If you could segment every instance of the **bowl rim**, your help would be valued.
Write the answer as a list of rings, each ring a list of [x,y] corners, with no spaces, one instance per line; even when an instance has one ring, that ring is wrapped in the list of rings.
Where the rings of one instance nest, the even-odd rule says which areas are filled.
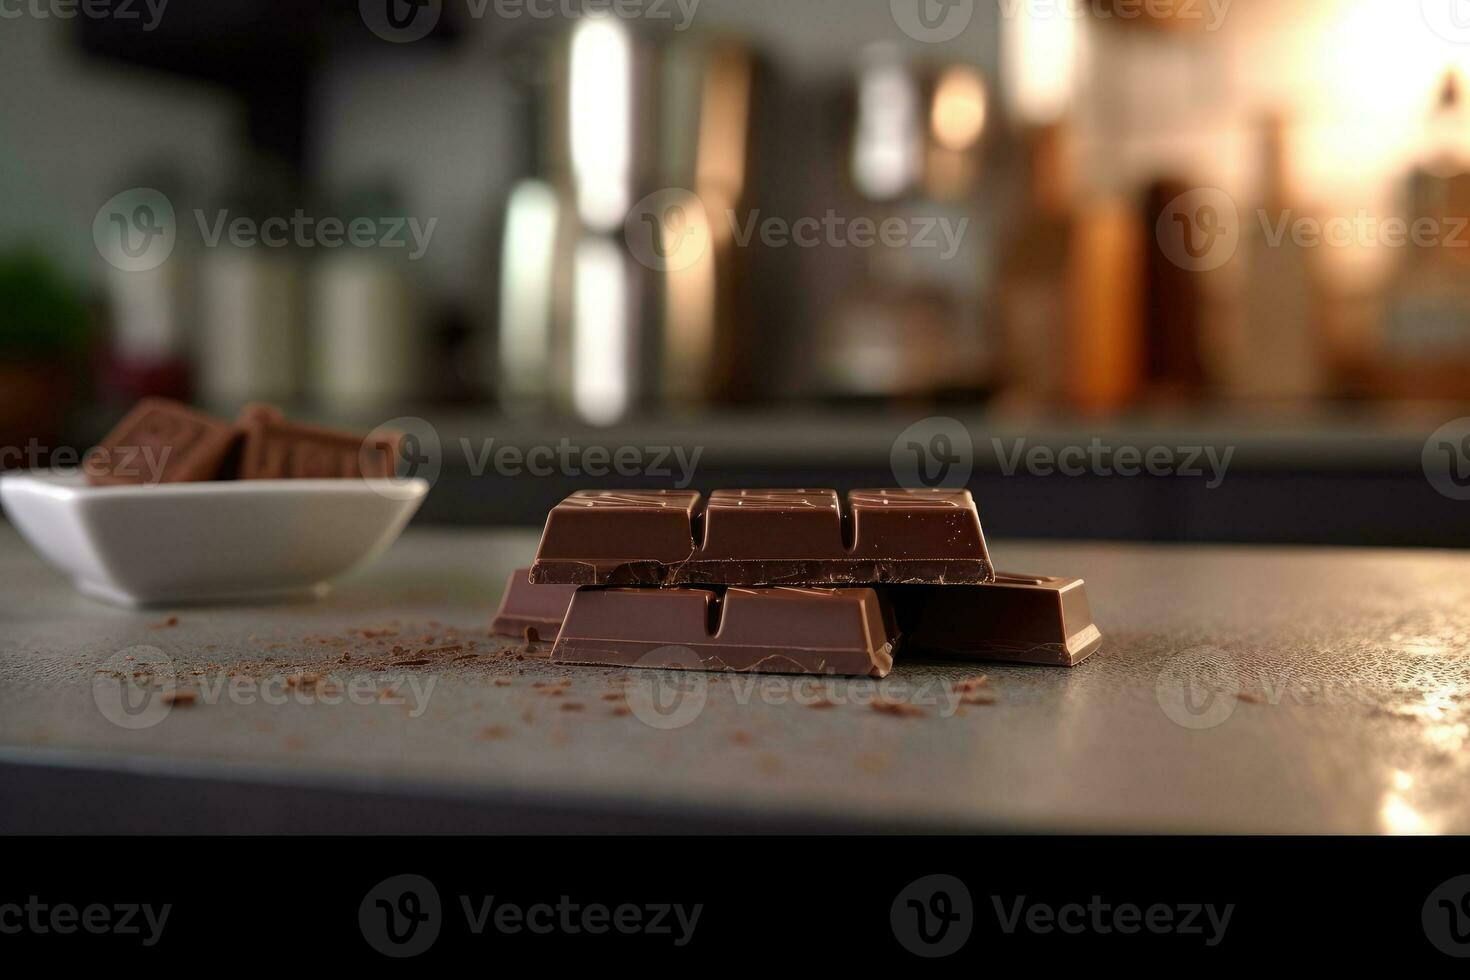
[[[99,499],[111,500],[166,497],[255,496],[338,493],[369,493],[399,502],[419,500],[426,496],[432,484],[421,476],[407,479],[381,478],[226,480],[137,485],[89,486],[81,470],[21,470],[0,475],[0,487],[14,487],[64,501]]]

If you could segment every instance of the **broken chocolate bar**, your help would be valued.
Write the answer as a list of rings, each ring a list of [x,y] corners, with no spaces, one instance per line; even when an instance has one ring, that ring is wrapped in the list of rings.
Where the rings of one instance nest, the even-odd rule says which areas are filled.
[[[578,589],[552,653],[553,662],[580,664],[721,671],[849,675],[883,677],[891,670],[898,634],[892,613],[878,592],[868,588],[702,588],[658,589]]]
[[[364,438],[342,431],[286,421],[279,411],[265,405],[251,405],[242,412],[239,421],[245,435],[239,475],[241,479],[324,478],[390,478],[395,475],[402,435],[381,429]]]
[[[697,491],[580,491],[551,510],[532,571],[532,582],[547,584],[610,585],[846,585],[886,583],[967,584],[991,581],[993,574],[975,504],[968,490],[858,490],[848,493],[845,507],[836,490],[717,490],[705,501]]]
[[[577,587],[561,585],[534,585],[529,581],[529,568],[520,568],[510,575],[499,609],[489,629],[494,634],[521,638],[531,643],[555,641]]]
[[[905,589],[897,599],[906,634],[906,652],[971,659],[1070,666],[1075,666],[1099,650],[1103,638],[1093,621],[1083,579],[1017,575],[998,573],[994,583],[974,586]]]
[[[197,411],[183,404],[161,398],[146,398],[134,407],[87,458],[84,468],[89,484],[102,486],[205,481],[227,476],[232,454],[238,446],[241,434],[239,427]]]

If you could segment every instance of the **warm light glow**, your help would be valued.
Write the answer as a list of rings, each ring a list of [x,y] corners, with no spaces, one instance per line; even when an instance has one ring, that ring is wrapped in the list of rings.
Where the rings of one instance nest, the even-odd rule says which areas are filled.
[[[1422,125],[1444,73],[1450,68],[1470,69],[1470,48],[1440,36],[1426,24],[1419,2],[1406,3],[1401,0],[1346,0],[1325,25],[1325,34],[1315,45],[1319,60],[1319,85],[1313,89],[1317,97],[1343,113],[1367,113],[1377,120],[1387,121],[1398,115],[1409,126]]]
[[[1428,27],[1419,3],[1400,0],[1342,0],[1309,36],[1311,43],[1300,52],[1307,71],[1293,87],[1299,98],[1305,97],[1301,115],[1315,121],[1306,146],[1305,172],[1317,197],[1360,201],[1367,192],[1390,181],[1434,150],[1432,113],[1446,73],[1453,71],[1470,78],[1470,45],[1454,43]]]
[[[965,150],[975,145],[983,132],[986,120],[987,110],[985,86],[977,70],[960,66],[951,68],[942,75],[936,88],[931,116],[931,127],[935,140],[945,149],[955,151]]]
[[[691,265],[670,271],[666,280],[667,328],[662,375],[665,394],[676,401],[693,401],[705,394],[713,353],[716,324],[716,262],[714,248],[705,248]]]
[[[569,121],[572,167],[576,184],[578,211],[584,221],[595,230],[608,231],[621,225],[629,208],[632,156],[633,47],[625,25],[613,18],[588,16],[580,19],[571,44]]]
[[[1421,835],[1431,833],[1433,829],[1430,823],[1411,803],[1407,797],[1414,787],[1415,780],[1411,774],[1402,770],[1394,770],[1390,775],[1390,790],[1386,793],[1380,809],[1380,820],[1385,832],[1397,835]]]
[[[1380,819],[1385,832],[1394,835],[1424,835],[1433,833],[1433,829],[1427,821],[1417,810],[1401,797],[1391,792],[1385,798],[1380,810]]]
[[[1074,6],[1074,0],[1059,0],[1054,4],[1019,4],[1011,16],[1003,17],[1002,60],[1006,94],[1012,113],[1024,123],[1039,125],[1055,122],[1071,107],[1080,51],[1080,10]]]
[[[1391,708],[1393,717],[1417,723],[1415,735],[1426,750],[1445,757],[1458,756],[1470,741],[1470,722],[1466,721],[1460,705],[1470,693],[1470,685],[1463,681],[1441,679],[1429,672],[1404,685],[1408,700]],[[1454,647],[1440,646],[1434,656],[1450,656]],[[1437,649],[1434,643],[1421,642],[1405,648]],[[1403,792],[1402,779],[1395,771],[1395,788]]]
[[[701,101],[696,169],[696,192],[703,198],[716,196],[733,201],[738,200],[744,189],[750,102],[751,63],[741,50],[730,48],[715,51],[710,57]]]
[[[555,244],[559,210],[555,191],[542,181],[528,180],[518,185],[509,196],[502,259],[499,337],[502,390],[508,394],[542,392],[547,386],[549,369]]]
[[[601,425],[615,423],[626,413],[631,396],[630,331],[632,327],[629,315],[626,267],[622,250],[610,240],[590,237],[579,244],[575,256],[572,350],[572,397],[574,410],[590,423]]]
[[[916,81],[897,59],[896,55],[885,48],[872,53],[859,79],[857,130],[854,145],[854,180],[859,190],[870,199],[884,200],[898,197],[912,187],[919,175],[922,153],[919,95]]]

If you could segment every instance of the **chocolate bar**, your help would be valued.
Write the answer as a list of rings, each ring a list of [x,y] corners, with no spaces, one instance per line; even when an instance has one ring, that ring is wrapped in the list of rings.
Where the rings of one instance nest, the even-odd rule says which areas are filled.
[[[266,405],[251,405],[241,413],[239,421],[245,435],[239,475],[241,479],[326,478],[389,478],[395,475],[402,437],[400,433],[379,430],[365,438],[343,431],[287,421],[278,410]]]
[[[500,606],[490,628],[493,634],[522,638],[528,642],[555,642],[577,587],[561,585],[532,585],[529,579],[530,568],[521,568],[510,574]]]
[[[878,591],[868,588],[729,588],[638,589],[634,588],[578,589],[551,655],[554,663],[747,672],[850,675],[884,677],[891,671],[898,634],[893,615]]]
[[[898,599],[900,618],[905,630],[906,652],[969,659],[1068,666],[1079,664],[1101,648],[1102,636],[1093,621],[1083,579],[1016,575],[999,572],[994,583],[976,586],[906,589]]]
[[[994,576],[973,498],[967,490],[854,490],[848,494],[845,509],[836,490],[716,490],[705,500],[698,491],[579,491],[555,507],[549,514],[531,576],[537,584],[617,585],[846,585],[886,583],[965,584],[989,582]]]
[[[190,482],[212,480],[228,474],[233,455],[243,434],[238,426],[212,417],[180,403],[160,398],[145,398],[134,407],[87,458],[84,468],[89,484],[100,486]]]

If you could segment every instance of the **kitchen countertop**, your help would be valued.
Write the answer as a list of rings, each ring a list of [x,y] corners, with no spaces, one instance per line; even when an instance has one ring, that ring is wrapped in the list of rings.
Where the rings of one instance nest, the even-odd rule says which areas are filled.
[[[887,680],[684,675],[554,666],[485,631],[508,571],[532,557],[534,532],[413,529],[382,559],[315,603],[130,612],[84,600],[0,524],[0,830],[546,830],[911,829],[1397,833],[1470,831],[1470,556],[1446,552],[993,542],[992,550],[1008,570],[1085,576],[1105,646],[1076,669],[904,661]],[[148,674],[141,712],[122,711],[122,674]],[[872,709],[874,697],[911,702],[918,710],[899,714]],[[195,700],[166,704],[170,680]],[[981,673],[989,683],[967,691],[958,683]]]

